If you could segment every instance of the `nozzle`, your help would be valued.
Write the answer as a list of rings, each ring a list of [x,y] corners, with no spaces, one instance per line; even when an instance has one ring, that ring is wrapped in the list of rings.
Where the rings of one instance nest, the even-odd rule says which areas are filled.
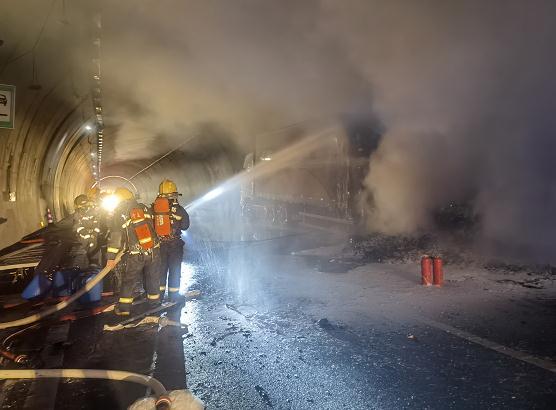
[[[160,327],[171,326],[178,327],[185,330],[188,333],[188,329],[187,325],[181,323],[170,319],[165,316],[164,316],[159,319],[158,323]]]

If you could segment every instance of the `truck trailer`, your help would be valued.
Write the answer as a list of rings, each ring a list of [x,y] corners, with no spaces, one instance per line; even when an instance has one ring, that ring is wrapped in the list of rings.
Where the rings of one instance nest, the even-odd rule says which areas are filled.
[[[369,157],[377,147],[382,133],[374,121],[345,121],[332,124],[297,124],[269,134],[265,134],[254,138],[252,151],[247,154],[244,161],[244,171],[252,176],[241,186],[241,201],[243,215],[252,220],[263,220],[276,224],[302,224],[312,227],[338,229],[350,231],[357,227],[364,219],[364,209],[361,205],[361,197],[363,189],[363,181],[369,170]],[[261,166],[272,170],[269,172],[256,172]]]

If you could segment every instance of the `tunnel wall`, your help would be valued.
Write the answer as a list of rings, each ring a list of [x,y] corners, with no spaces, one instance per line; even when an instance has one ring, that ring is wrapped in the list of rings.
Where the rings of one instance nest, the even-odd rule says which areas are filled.
[[[87,31],[89,19],[71,12],[76,8],[69,8],[65,11],[54,7],[46,19],[41,1],[31,1],[35,6],[8,7],[0,17],[0,84],[16,85],[15,120],[14,129],[0,129],[0,248],[19,240],[22,236],[39,229],[46,221],[46,209],[50,209],[58,220],[72,212],[73,196],[83,192],[92,182],[89,133],[84,126],[92,121],[93,113],[90,91],[90,36]]]
[[[0,217],[7,220],[0,225],[0,248],[16,241],[22,236],[38,229],[46,223],[46,209],[50,208],[56,218],[61,218],[73,211],[72,206],[73,197],[78,193],[82,193],[92,182],[90,167],[88,136],[83,124],[88,120],[87,110],[90,100],[86,97],[78,99],[71,104],[59,97],[60,90],[28,91],[23,87],[18,87],[15,126],[12,130],[0,129],[0,190],[2,194],[0,201]],[[15,201],[10,201],[10,195],[15,195]]]

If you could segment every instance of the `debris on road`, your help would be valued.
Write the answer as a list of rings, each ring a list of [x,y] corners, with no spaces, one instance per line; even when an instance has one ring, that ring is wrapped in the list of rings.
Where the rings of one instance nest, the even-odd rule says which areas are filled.
[[[332,330],[335,328],[334,325],[331,324],[327,318],[321,318],[317,323],[319,326],[325,330]]]
[[[198,297],[201,295],[201,291],[199,290],[193,290],[186,292],[184,295],[185,298],[189,299]]]
[[[256,384],[255,389],[262,399],[263,399],[264,403],[270,407],[273,407],[272,400],[271,402],[270,397],[264,388]]]

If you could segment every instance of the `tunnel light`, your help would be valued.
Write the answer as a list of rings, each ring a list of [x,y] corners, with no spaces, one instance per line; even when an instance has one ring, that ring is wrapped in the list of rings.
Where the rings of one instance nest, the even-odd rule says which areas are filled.
[[[86,125],[85,128],[87,131],[91,131],[92,129],[93,128],[89,125]]]
[[[95,153],[92,152],[91,155],[93,158],[95,155]]]
[[[118,197],[116,195],[112,194],[107,196],[102,200],[103,201],[101,205],[103,209],[109,212],[113,212],[118,205],[120,201]]]

